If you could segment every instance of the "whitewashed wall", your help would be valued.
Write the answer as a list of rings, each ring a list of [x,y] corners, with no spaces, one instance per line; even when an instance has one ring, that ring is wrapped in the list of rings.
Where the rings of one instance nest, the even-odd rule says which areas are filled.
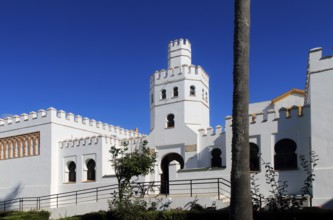
[[[333,119],[333,91],[332,87],[333,77],[333,57],[323,57],[321,48],[315,48],[309,52],[308,76],[309,96],[308,102],[310,103],[311,109],[311,140],[312,148],[319,156],[318,166],[315,167],[315,176],[316,174],[314,185],[314,205],[318,205],[326,207],[333,208],[333,162],[332,158],[333,152],[333,131],[332,127]]]

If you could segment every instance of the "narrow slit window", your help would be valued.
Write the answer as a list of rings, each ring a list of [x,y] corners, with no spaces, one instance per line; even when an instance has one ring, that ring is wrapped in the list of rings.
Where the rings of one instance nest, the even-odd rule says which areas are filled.
[[[173,97],[178,97],[178,87],[174,87],[173,90]]]
[[[167,128],[173,128],[175,125],[175,121],[174,120],[175,116],[173,114],[169,114],[167,117]]]
[[[164,88],[161,92],[161,99],[166,99],[166,90]]]
[[[195,86],[191,85],[193,86],[190,86],[190,94],[191,96],[195,96],[196,94],[196,90]]]
[[[68,166],[69,174],[68,172],[69,177],[68,175],[68,181],[71,182],[76,182],[76,166],[75,161],[74,163],[73,161],[69,163]]]
[[[96,173],[95,169],[96,165],[95,161],[92,159],[90,159],[87,163],[87,169],[88,167],[87,176],[87,180],[94,180],[92,181],[96,180]]]

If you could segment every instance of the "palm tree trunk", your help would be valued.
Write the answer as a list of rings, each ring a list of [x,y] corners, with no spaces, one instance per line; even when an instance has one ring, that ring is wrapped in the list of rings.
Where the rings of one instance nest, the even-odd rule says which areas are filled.
[[[248,84],[249,74],[249,56],[250,34],[250,0],[235,0],[234,41],[234,54],[233,79],[234,83],[233,98],[233,109],[232,130],[233,134],[232,141],[232,159],[231,182],[231,192],[230,215],[230,219],[235,220],[252,220],[252,209],[250,185],[249,150],[249,115],[248,111],[249,101],[249,88]]]

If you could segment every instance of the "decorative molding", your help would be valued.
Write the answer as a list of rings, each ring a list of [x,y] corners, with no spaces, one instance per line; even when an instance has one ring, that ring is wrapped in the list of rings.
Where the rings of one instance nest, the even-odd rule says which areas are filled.
[[[195,144],[193,145],[186,145],[185,148],[185,152],[193,152],[197,151],[197,145]]]
[[[32,156],[36,156],[40,154],[40,131],[32,133],[24,134],[2,138],[0,138],[0,160],[13,159]]]

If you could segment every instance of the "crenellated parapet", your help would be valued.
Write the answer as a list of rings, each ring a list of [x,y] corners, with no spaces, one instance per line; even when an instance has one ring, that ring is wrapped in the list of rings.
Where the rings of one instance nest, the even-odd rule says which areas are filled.
[[[97,146],[101,146],[102,143],[104,143],[110,146],[120,146],[123,140],[115,136],[97,135],[99,136],[91,136],[78,138],[68,139],[64,140],[59,142],[59,145],[60,149],[72,148],[81,147]]]
[[[177,39],[169,42],[168,49],[172,51],[174,50],[178,50],[182,48],[187,48],[185,49],[191,50],[191,44],[189,40],[187,39],[179,38],[181,39]]]
[[[9,128],[7,129],[13,128],[10,126],[21,127],[28,126],[32,123],[36,124],[41,123],[45,123],[45,121],[51,122],[56,121],[63,122],[69,125],[76,126],[88,127],[93,128],[100,131],[109,132],[113,134],[119,134],[125,136],[129,138],[134,137],[143,137],[144,135],[137,132],[138,131],[125,129],[118,126],[110,125],[106,123],[85,117],[61,110],[57,110],[51,107],[46,110],[42,109],[37,112],[33,111],[29,113],[24,113],[20,115],[16,115],[9,117],[4,118],[0,118],[0,130]]]
[[[83,117],[79,115],[75,115],[72,113],[67,113],[63,110],[59,110],[58,112],[57,110],[57,118],[62,119],[67,122],[71,122],[74,124],[80,124],[80,125],[92,127],[98,130],[107,131],[108,131],[114,134],[118,134],[123,135],[127,137],[138,137],[143,136],[143,135],[134,130],[130,130],[122,128],[118,126],[110,125],[106,123],[85,117]]]
[[[327,71],[333,71],[333,55],[325,56],[323,56],[322,49],[323,48],[317,47],[319,48],[314,48],[309,51],[308,59],[307,72],[306,80],[305,95],[305,104],[309,103],[309,95],[310,79],[310,75]]]
[[[59,144],[60,149],[70,148],[79,147],[90,146],[95,146],[101,143],[101,139],[102,137],[101,135],[99,136],[95,136],[80,138],[71,139],[60,141]]]
[[[201,80],[207,87],[209,84],[209,76],[201,66],[189,65],[183,65],[181,66],[177,66],[173,68],[165,69],[163,69],[159,71],[155,71],[155,72],[151,77],[150,79],[151,87],[155,85],[169,83],[167,82],[182,80],[182,79],[186,79]]]
[[[133,148],[131,149],[141,146],[142,141],[146,138],[143,136],[134,137],[122,139],[115,136],[99,135],[95,136],[91,136],[78,138],[68,139],[59,142],[59,145],[60,149],[72,148],[83,147],[95,146],[95,147],[99,146],[103,143],[104,143],[108,146],[114,146],[118,147],[123,146],[124,142],[128,143],[128,147]]]
[[[314,73],[322,71],[333,68],[333,55],[325,56],[323,56],[322,52],[322,48],[315,48],[309,51],[308,66],[308,72],[310,73]]]
[[[224,130],[223,132],[223,127],[219,125],[217,126],[216,126],[215,130],[211,127],[209,127],[205,129],[202,128],[198,130],[199,135],[200,137],[204,137],[208,136],[209,137],[214,136],[218,136],[222,134],[223,134]]]
[[[263,123],[267,123],[272,121],[287,120],[291,120],[299,118],[304,116],[305,112],[306,111],[304,110],[308,108],[308,106],[292,106],[287,108],[285,107],[280,108],[277,112],[273,109],[269,110],[266,112],[253,113],[249,115],[249,120],[250,126],[256,124]],[[226,122],[226,127],[231,127],[232,123],[232,116],[228,116],[225,118]]]
[[[51,111],[52,108],[50,108],[50,110],[44,110],[42,109],[37,112],[33,111],[27,114],[28,113],[24,113],[20,115],[14,115],[10,117],[2,118],[0,118],[0,129],[7,126],[11,126],[24,123],[38,120],[48,118],[50,118],[48,113]]]
[[[191,51],[191,45],[189,41],[190,40],[180,38],[180,39],[175,40],[170,42],[168,46],[168,68],[173,68],[179,66],[188,65],[188,66],[192,64],[191,56],[192,58]]]

